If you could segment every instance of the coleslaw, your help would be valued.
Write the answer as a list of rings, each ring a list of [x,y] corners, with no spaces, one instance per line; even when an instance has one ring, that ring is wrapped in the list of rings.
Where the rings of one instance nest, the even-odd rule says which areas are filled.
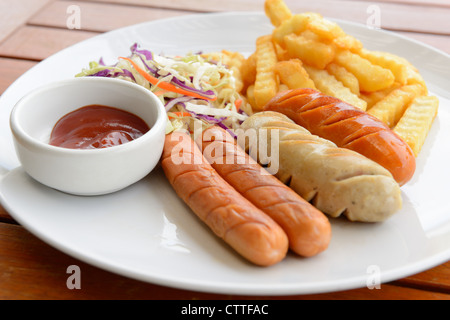
[[[217,125],[227,130],[234,136],[233,131],[239,128],[240,124],[252,113],[250,106],[236,89],[232,70],[220,60],[213,60],[218,55],[207,55],[190,53],[184,56],[155,55],[152,51],[142,49],[135,43],[130,48],[131,54],[127,57],[120,57],[114,65],[106,65],[101,57],[98,62],[93,61],[89,63],[89,68],[84,69],[75,77],[92,76],[118,78],[136,83],[152,91],[161,101],[165,107],[168,119],[167,123],[166,134],[178,129],[185,129],[193,134],[195,128],[205,129],[210,126]]]

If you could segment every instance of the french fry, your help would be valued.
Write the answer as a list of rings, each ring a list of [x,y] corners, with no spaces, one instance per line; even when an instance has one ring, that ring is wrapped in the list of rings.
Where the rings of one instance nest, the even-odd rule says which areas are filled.
[[[335,45],[338,48],[342,50],[349,50],[353,52],[357,52],[363,48],[362,43],[354,37],[346,34],[338,24],[329,20],[323,18],[322,16],[318,15],[311,18],[307,25],[307,30],[302,33],[305,33],[309,31],[313,33],[317,36],[316,40]]]
[[[318,69],[310,66],[303,66],[313,81],[317,89],[323,93],[337,98],[350,104],[364,111],[366,110],[367,104],[366,102],[353,93],[332,75],[325,70]]]
[[[290,34],[286,36],[284,40],[285,42],[287,53],[290,58],[296,58],[300,59],[304,63],[320,69],[324,69],[329,62],[333,61],[335,55],[334,48],[324,43],[307,38],[301,35]]]
[[[338,24],[329,20],[325,19],[320,15],[316,15],[308,22],[307,29],[310,30],[316,34],[322,39],[325,40],[332,41],[337,38],[346,34],[344,32]]]
[[[302,32],[299,34],[307,39],[312,40],[316,42],[320,42],[321,40],[319,36],[312,31],[310,30],[306,30]]]
[[[274,42],[275,49],[278,61],[288,60],[291,58],[289,58],[287,50],[279,45],[278,43]]]
[[[275,65],[275,70],[279,77],[281,83],[286,85],[289,89],[302,88],[316,88],[313,82],[304,68],[302,62],[298,59],[293,59],[286,61],[280,61]]]
[[[344,50],[348,50],[355,53],[359,52],[363,47],[363,43],[354,37],[347,34],[343,34],[332,40],[332,43],[339,49]]]
[[[282,83],[280,83],[279,87],[278,92],[281,92],[289,90],[289,87],[286,85]]]
[[[291,18],[292,14],[290,10],[284,2],[283,0],[266,0],[264,4],[264,8],[266,15],[270,20],[272,24],[276,27],[278,27],[282,22]]]
[[[395,56],[395,58],[398,62],[400,64],[404,65],[406,70],[405,73],[405,84],[409,85],[414,84],[419,84],[423,86],[426,91],[427,87],[425,82],[419,71],[411,62],[404,58],[403,57]]]
[[[242,63],[240,70],[243,83],[242,93],[243,92],[245,92],[249,86],[255,82],[256,76],[256,55],[257,54],[253,53]]]
[[[212,61],[222,61],[223,57],[222,53],[217,51],[213,52],[210,52],[201,54],[201,56],[207,60]]]
[[[391,92],[396,89],[400,88],[402,85],[397,82],[393,82],[395,83],[391,86],[385,89],[373,92],[367,93],[363,92],[359,95],[361,99],[365,100],[367,103],[367,110],[369,110],[378,102],[384,98]]]
[[[398,122],[393,131],[397,133],[412,149],[416,157],[419,155],[426,138],[431,128],[431,126],[438,112],[439,101],[437,97],[433,96],[420,96],[415,98]]]
[[[419,84],[409,85],[403,86],[390,92],[387,96],[376,103],[373,107],[368,110],[368,113],[374,116],[385,123],[390,127],[394,127],[402,116],[406,109],[413,99],[424,94],[424,88]]]
[[[407,84],[407,66],[404,60],[397,56],[393,54],[387,52],[375,51],[371,51],[364,48],[360,50],[359,55],[374,64],[390,70],[394,75],[396,81],[403,85]]]
[[[239,108],[240,109],[245,112],[245,114],[249,115],[250,117],[253,113],[253,108],[249,102],[246,96],[242,94],[241,93],[240,97],[242,100],[242,102]]]
[[[214,52],[202,54],[202,55],[206,60],[219,62],[226,66],[230,70],[231,70],[233,74],[235,90],[238,92],[241,92],[244,86],[244,82],[241,71],[245,60],[244,56],[240,53],[226,50],[223,50],[219,52]],[[227,86],[231,86],[228,83]]]
[[[345,68],[334,63],[331,63],[327,65],[326,70],[338,80],[343,83],[344,86],[350,89],[350,91],[356,95],[360,95],[359,83],[358,79],[350,72],[346,69]]]
[[[409,85],[414,84],[420,84],[428,93],[428,90],[425,82],[423,78],[417,69],[417,68],[412,65],[412,64],[405,60],[407,65],[406,83]]]
[[[389,70],[373,64],[368,60],[348,50],[336,52],[335,58],[335,62],[345,68],[356,76],[359,82],[360,88],[361,91],[372,92],[385,89],[392,85],[395,80],[393,73]]]
[[[309,22],[314,19],[320,17],[320,15],[316,13],[306,12],[308,13],[294,14],[291,18],[284,21],[276,28],[274,29],[272,34],[273,40],[284,48],[285,47],[284,42],[284,36],[292,34],[299,34],[307,29]]]
[[[222,54],[227,58],[223,61],[233,73],[233,77],[235,80],[235,89],[237,92],[241,92],[244,86],[244,81],[241,72],[242,66],[245,60],[244,56],[241,53],[232,51],[224,50],[222,50]]]
[[[275,67],[277,60],[275,49],[270,35],[269,35],[259,37],[256,41],[256,75],[254,87],[255,106],[257,110],[262,110],[264,106],[278,91],[279,80],[275,72]]]
[[[365,49],[361,41],[348,34],[336,23],[326,19],[320,14],[312,12],[293,14],[282,0],[266,0],[264,9],[274,28],[272,34],[258,39],[257,48],[251,56],[243,61],[240,70],[243,85],[241,93],[245,93],[249,105],[256,112],[261,111],[264,105],[278,92],[288,89],[303,87],[314,88],[326,94],[340,99],[373,115],[397,131],[412,147],[415,153],[418,153],[429,130],[437,111],[437,98],[429,97],[427,86],[418,69],[405,58],[386,52]]]
[[[256,109],[256,105],[254,93],[254,84],[250,84],[252,85],[249,85],[246,91],[246,97],[248,102],[251,106],[254,111]]]

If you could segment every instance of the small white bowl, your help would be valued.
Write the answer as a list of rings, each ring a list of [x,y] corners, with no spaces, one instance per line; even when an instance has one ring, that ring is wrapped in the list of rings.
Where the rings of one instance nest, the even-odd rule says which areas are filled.
[[[158,98],[148,90],[136,84],[124,80],[98,77],[87,77],[64,80],[45,85],[24,96],[13,108],[10,119],[10,125],[13,135],[15,150],[24,169],[31,177],[45,185],[64,192],[77,195],[99,195],[118,191],[140,180],[153,170],[157,164],[162,153],[167,118],[164,107]],[[53,146],[48,143],[52,129],[58,120],[68,113],[81,107],[96,104],[123,109],[136,115],[145,121],[151,129],[146,134],[125,144],[101,149],[71,149]]]

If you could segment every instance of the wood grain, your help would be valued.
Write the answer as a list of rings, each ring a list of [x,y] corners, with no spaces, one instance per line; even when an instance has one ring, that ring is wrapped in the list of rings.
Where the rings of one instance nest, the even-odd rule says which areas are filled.
[[[4,58],[0,58],[0,71],[1,69],[0,78],[0,95],[20,76],[36,64],[36,62],[32,61],[25,60]]]
[[[426,5],[433,6],[437,6],[450,7],[450,2],[447,0],[396,0],[377,0],[377,2],[378,2],[399,3],[411,5],[423,5],[426,1]],[[351,0],[354,1],[360,1],[373,2],[372,0]]]
[[[0,222],[15,223],[15,221],[3,207],[3,206],[0,205]]]
[[[60,29],[32,26],[23,26],[16,30],[13,36],[0,43],[0,56],[40,61],[61,50],[88,38],[96,35],[99,33],[78,30]]]
[[[400,34],[413,39],[424,43],[440,50],[448,54],[450,54],[450,36],[440,35],[429,34],[410,32],[403,32],[397,31],[396,33]]]
[[[36,62],[27,60],[4,58],[0,58],[0,95],[18,78],[24,73],[38,63]],[[0,205],[0,221],[4,222],[15,223],[14,219],[10,216],[6,210]]]
[[[238,300],[242,299],[297,300],[354,300],[406,300],[450,300],[450,295],[439,292],[428,291],[388,284],[382,284],[380,289],[371,289],[365,288],[320,294],[279,296],[251,296],[212,294],[205,292],[200,292],[184,290],[157,285],[131,279],[102,270],[73,258],[49,246],[31,234],[20,226],[0,223],[0,271],[0,281],[2,290],[0,290],[0,299],[6,300],[15,299],[49,299],[55,300],[88,299],[154,299],[171,299],[196,300],[203,299]],[[81,289],[68,289],[66,282],[71,273],[67,273],[67,268],[71,265],[77,265],[80,269]]]
[[[16,1],[0,0],[0,10],[1,14],[0,25],[0,43],[5,39],[20,26],[26,23],[28,19],[41,9],[51,2],[51,0],[24,0]]]
[[[47,6],[45,10],[42,10],[31,18],[27,23],[32,25],[62,28],[67,28],[68,22],[74,11],[69,10],[67,14],[69,6],[76,6],[79,11],[79,21],[81,30],[87,31],[104,32],[139,23],[153,20],[167,18],[189,14],[190,12],[176,10],[145,7],[97,3],[74,1],[56,1]]]
[[[314,11],[328,17],[338,18],[361,23],[365,25],[371,13],[368,13],[369,6],[378,6],[381,16],[381,27],[385,29],[450,35],[450,7],[434,6],[429,6],[424,4],[411,6],[406,4],[390,2],[362,1],[340,0],[341,1],[329,0],[301,1],[292,0],[284,0],[293,13],[299,13],[305,11]],[[190,1],[187,8],[185,0],[167,0],[163,2],[156,0],[93,0],[97,2],[130,4],[149,7],[160,7],[174,9],[181,9],[193,11],[206,12],[237,11],[256,11],[263,12],[263,8],[264,0],[227,0],[229,1],[215,0]]]
[[[432,290],[445,293],[450,294],[450,262],[448,262],[443,264],[424,272],[396,281],[395,283],[421,289]]]

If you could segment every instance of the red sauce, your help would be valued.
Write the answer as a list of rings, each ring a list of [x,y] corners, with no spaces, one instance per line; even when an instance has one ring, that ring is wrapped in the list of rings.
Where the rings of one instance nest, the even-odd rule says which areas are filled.
[[[110,147],[126,143],[135,139],[146,133],[150,128],[141,118],[131,113],[116,108],[100,105],[89,105],[71,112],[61,118],[55,125],[52,131],[49,144],[65,148],[80,149],[93,149]]]

